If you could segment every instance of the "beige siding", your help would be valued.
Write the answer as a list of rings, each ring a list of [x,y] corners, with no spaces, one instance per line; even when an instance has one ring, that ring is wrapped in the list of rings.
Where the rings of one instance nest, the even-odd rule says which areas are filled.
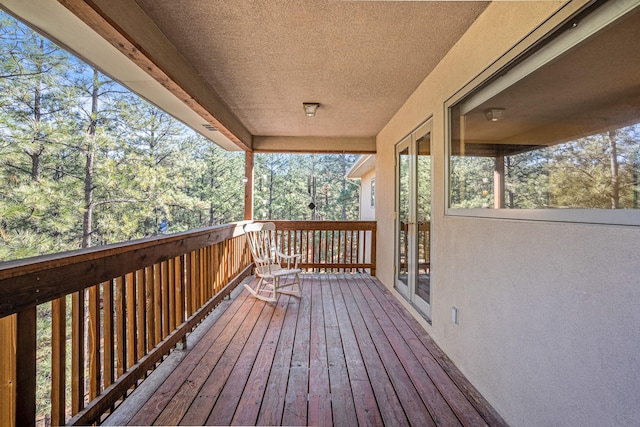
[[[565,425],[633,425],[640,419],[640,356],[640,229],[634,227],[450,217],[445,216],[444,167],[445,101],[553,14],[564,2],[494,2],[379,134],[377,140],[376,218],[378,222],[378,276],[387,287],[393,287],[393,268],[394,144],[429,117],[433,117],[434,194],[432,224],[432,324],[423,323],[432,336],[471,381],[509,423],[516,426]],[[451,323],[451,306],[460,308],[460,325]]]

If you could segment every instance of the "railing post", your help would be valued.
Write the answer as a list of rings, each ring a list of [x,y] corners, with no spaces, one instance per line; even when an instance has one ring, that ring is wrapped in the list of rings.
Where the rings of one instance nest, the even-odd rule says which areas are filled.
[[[371,238],[371,259],[370,261],[373,266],[371,269],[371,276],[375,276],[376,272],[376,251],[377,229],[377,223],[375,224],[373,228]]]

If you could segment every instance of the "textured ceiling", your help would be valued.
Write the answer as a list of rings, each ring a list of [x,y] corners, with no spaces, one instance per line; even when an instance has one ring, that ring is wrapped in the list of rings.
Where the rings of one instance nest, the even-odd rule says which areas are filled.
[[[259,0],[136,0],[139,5],[200,75],[216,92],[253,135],[286,136],[370,137],[376,135],[484,9],[489,2],[379,1]],[[319,102],[321,106],[315,118],[304,117],[302,102]]]

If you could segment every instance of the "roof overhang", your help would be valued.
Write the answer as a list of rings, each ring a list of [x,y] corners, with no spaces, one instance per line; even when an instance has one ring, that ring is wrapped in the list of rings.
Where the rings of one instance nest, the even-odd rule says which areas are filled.
[[[360,179],[364,176],[370,172],[375,169],[376,164],[375,155],[361,155],[352,166],[347,172],[348,173],[344,176],[348,179]]]
[[[490,2],[397,2],[343,1],[309,2],[297,0],[266,2],[210,0],[203,2],[184,0],[2,0],[4,8],[113,78],[187,124],[201,134],[229,150],[261,151],[375,153],[375,137]],[[304,117],[302,102],[320,102],[316,117]]]
[[[112,78],[183,122],[205,137],[226,149],[232,151],[251,148],[251,135],[237,119],[227,121],[235,126],[226,126],[214,117],[212,112],[221,117],[232,116],[228,111],[222,111],[221,102],[210,89],[197,89],[199,79],[195,79],[192,91],[203,94],[201,99],[195,99],[169,76],[163,74],[155,64],[139,50],[138,46],[125,38],[108,22],[82,1],[48,0],[29,1],[21,0],[2,0],[2,7],[7,11],[102,71]],[[139,14],[134,14],[133,19],[142,19]],[[78,17],[92,23],[92,28]],[[181,65],[188,68],[186,62]],[[67,9],[62,2],[72,9]],[[190,72],[195,75],[195,69]]]

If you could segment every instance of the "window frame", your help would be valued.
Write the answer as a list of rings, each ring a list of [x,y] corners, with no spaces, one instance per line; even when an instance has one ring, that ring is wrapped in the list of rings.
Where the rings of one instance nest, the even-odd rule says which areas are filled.
[[[640,209],[621,209],[553,208],[541,209],[451,208],[451,177],[450,172],[452,121],[459,117],[452,115],[453,107],[465,98],[467,103],[479,102],[507,89],[522,78],[527,76],[558,56],[630,13],[640,13],[640,5],[632,0],[621,0],[614,2],[605,2],[579,20],[579,25],[573,26],[579,16],[587,11],[594,4],[584,2],[580,5],[569,3],[532,32],[504,55],[480,73],[444,103],[445,133],[445,216],[578,223],[633,226],[640,226]],[[495,79],[508,69],[508,75]],[[561,31],[571,26],[571,31]]]

